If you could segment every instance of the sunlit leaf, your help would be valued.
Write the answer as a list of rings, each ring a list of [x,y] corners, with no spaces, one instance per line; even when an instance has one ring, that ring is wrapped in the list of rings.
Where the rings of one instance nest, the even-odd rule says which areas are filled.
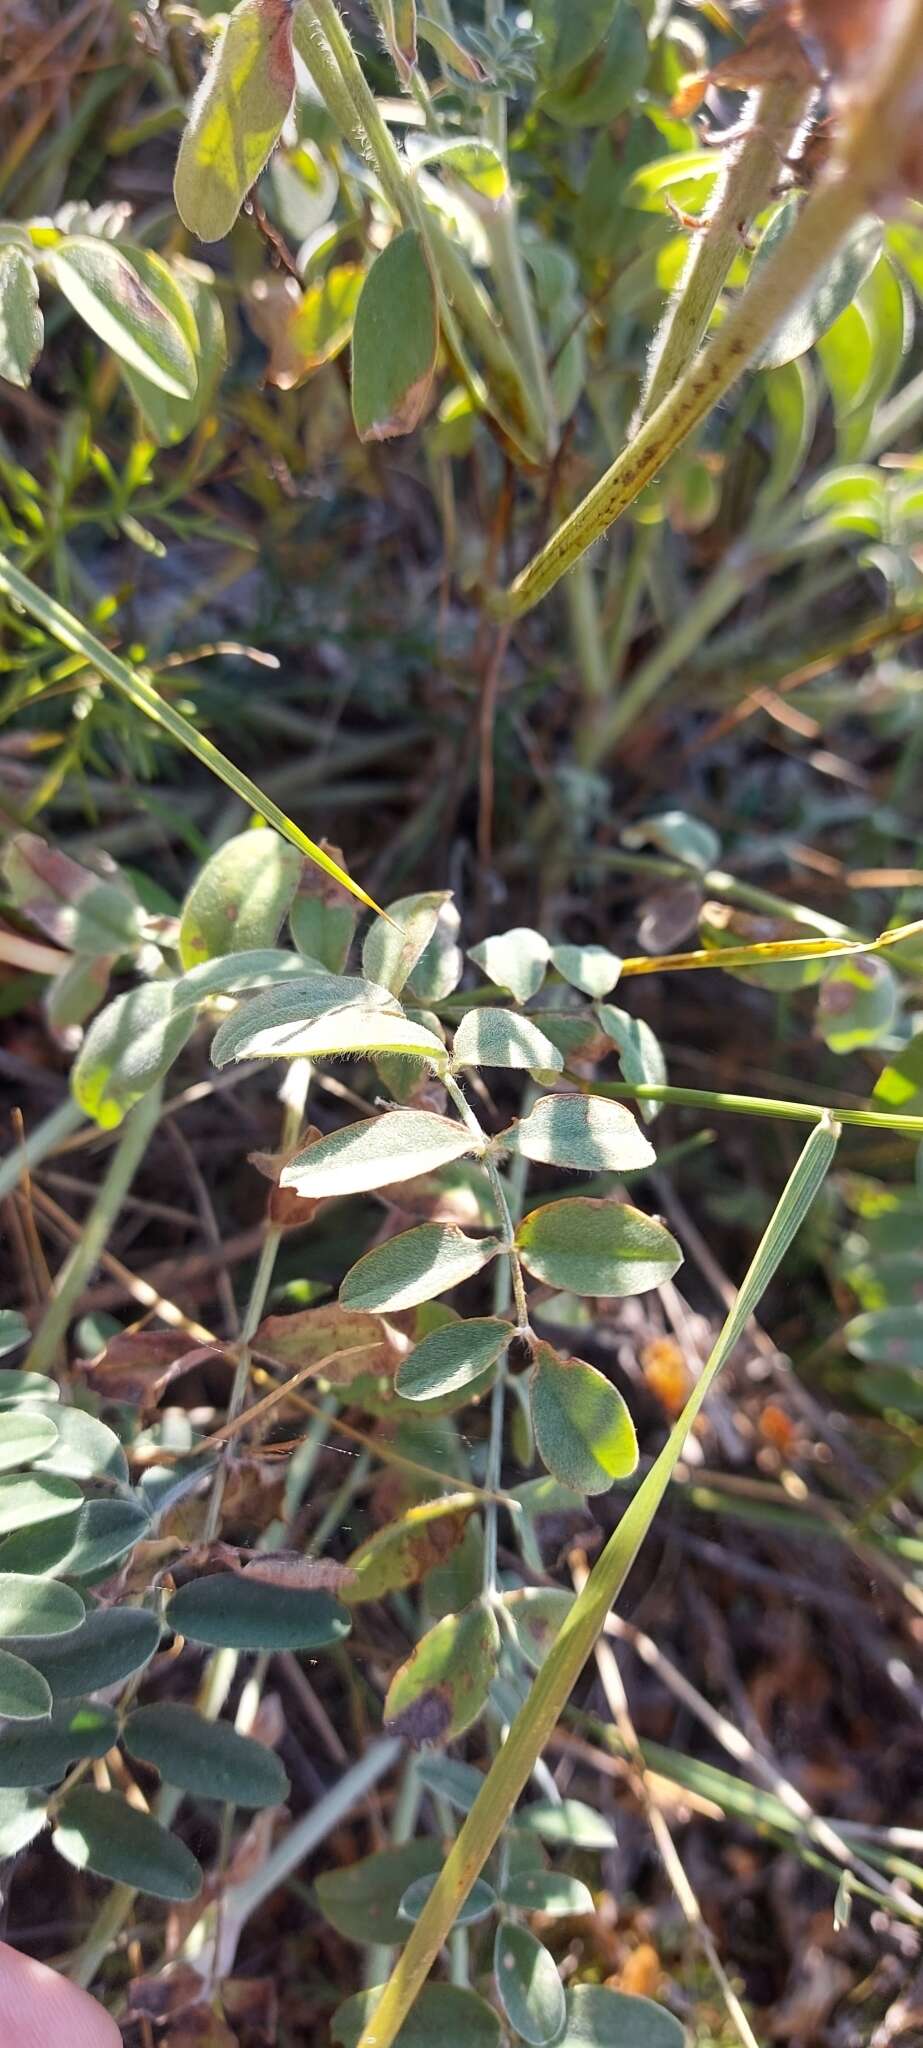
[[[703,871],[713,866],[721,853],[721,843],[718,835],[710,826],[685,811],[674,809],[646,817],[621,832],[621,840],[626,847],[633,848],[650,845],[694,868]]]
[[[504,1609],[513,1626],[519,1646],[526,1660],[536,1669],[542,1663],[573,1604],[575,1595],[566,1589],[546,1587],[525,1587],[502,1595]]]
[[[5,1473],[19,1467],[28,1466],[50,1450],[59,1435],[54,1421],[39,1410],[26,1408],[6,1414],[0,1429],[0,1473]]]
[[[564,1357],[544,1342],[537,1347],[530,1383],[531,1412],[538,1451],[547,1468],[564,1484],[588,1495],[606,1491],[616,1479],[627,1477],[637,1466],[638,1453],[633,1421],[622,1397],[601,1372],[580,1359]]]
[[[300,1195],[332,1197],[383,1187],[427,1173],[474,1150],[476,1142],[463,1124],[425,1111],[395,1110],[338,1130],[294,1158],[282,1172],[280,1185],[294,1187]],[[349,1306],[370,1306],[347,1298],[343,1293],[340,1298]]]
[[[505,1009],[485,1007],[471,1009],[461,1020],[455,1032],[452,1061],[459,1066],[490,1066],[531,1071],[550,1076],[562,1071],[564,1062],[560,1052],[529,1017]]]
[[[411,1658],[396,1671],[388,1690],[384,1710],[386,1727],[416,1747],[429,1742],[446,1742],[460,1735],[482,1713],[496,1669],[500,1645],[499,1627],[491,1609],[479,1600],[458,1614],[447,1615],[419,1640]]]
[[[445,891],[402,897],[388,906],[388,919],[379,916],[370,925],[362,946],[362,969],[369,980],[385,986],[397,997],[420,961],[434,935],[440,915],[449,899]]]
[[[12,245],[0,248],[0,377],[23,389],[29,385],[32,370],[41,352],[44,339],[44,324],[39,303],[38,282],[34,266],[24,251]]]
[[[442,1564],[463,1539],[465,1528],[475,1502],[475,1495],[459,1493],[419,1503],[408,1509],[399,1519],[374,1532],[347,1560],[355,1581],[344,1588],[343,1599],[350,1606],[381,1598],[394,1591],[420,1582],[435,1566]]]
[[[410,227],[394,238],[376,257],[366,277],[355,313],[352,342],[352,400],[354,421],[361,441],[382,440],[411,432],[423,415],[433,379],[439,342],[439,324],[435,291],[419,230]]]
[[[621,959],[605,947],[592,944],[584,945],[561,943],[551,947],[551,963],[567,982],[589,996],[599,999],[609,994],[618,982],[622,965]]]
[[[759,367],[767,370],[786,364],[813,346],[851,302],[877,258],[881,245],[881,228],[878,221],[867,216],[858,221],[811,290],[783,320],[763,348],[758,359]],[[801,195],[794,194],[783,200],[761,238],[753,262],[753,276],[768,262],[787,237],[801,208]]]
[[[84,1604],[79,1594],[69,1587],[46,1582],[33,1576],[0,1571],[0,1637],[21,1636],[54,1636],[69,1633],[84,1620]]]
[[[534,1801],[516,1810],[516,1826],[537,1834],[540,1838],[553,1846],[592,1850],[610,1849],[616,1846],[616,1834],[611,1822],[593,1808],[583,1802],[570,1798],[557,1802],[546,1800]]]
[[[655,1163],[655,1154],[632,1114],[624,1105],[597,1097],[574,1094],[562,1094],[539,1098],[527,1116],[501,1135],[504,1148],[535,1161],[572,1170],[629,1172],[640,1170]]]
[[[254,1057],[295,1057],[306,1026],[327,1013],[338,1013],[353,1007],[401,1017],[400,1006],[388,991],[357,976],[344,976],[317,970],[262,990],[223,1023],[212,1042],[211,1062],[220,1068],[233,1060]]]
[[[59,1406],[53,1411],[57,1437],[35,1462],[33,1469],[58,1474],[78,1481],[103,1477],[123,1483],[128,1481],[128,1465],[125,1451],[114,1431],[95,1417],[74,1406]]]
[[[48,257],[56,283],[72,307],[89,328],[122,362],[141,373],[154,387],[181,398],[194,397],[198,375],[195,353],[174,317],[147,286],[123,252],[111,242],[87,237],[62,238]]]
[[[820,989],[817,1014],[817,1030],[832,1051],[843,1054],[864,1046],[879,1044],[890,1030],[896,1015],[899,991],[895,975],[886,962],[873,956],[840,959],[825,978]]]
[[[651,1027],[644,1021],[608,1004],[600,1004],[596,1013],[602,1028],[618,1049],[618,1064],[626,1082],[633,1085],[662,1086],[666,1080],[666,1065],[660,1045]],[[639,1105],[640,1112],[648,1121],[657,1115],[659,1105],[653,1101]]]
[[[269,828],[259,828],[241,833],[226,841],[201,869],[184,903],[178,939],[183,968],[193,968],[205,961],[247,949],[272,947],[297,889],[304,861],[298,850]]]
[[[525,1003],[541,986],[550,958],[550,947],[542,935],[530,928],[518,927],[489,938],[469,950],[469,957],[482,969],[489,979],[515,997],[521,1003]]]
[[[923,1108],[923,1031],[919,1031],[879,1074],[873,1093],[873,1100],[902,1114],[918,1114]]]
[[[495,1236],[474,1240],[452,1225],[425,1224],[392,1238],[363,1256],[348,1272],[340,1288],[340,1303],[347,1308],[397,1311],[434,1299],[480,1271],[501,1249],[501,1240]]]
[[[0,1372],[0,1405],[5,1405],[30,1391],[40,1391],[45,1386],[54,1388],[54,1383],[44,1379],[42,1375],[4,1370]],[[0,1309],[0,1357],[30,1341],[30,1326],[19,1312],[11,1309]]]
[[[71,1072],[71,1088],[80,1107],[106,1130],[118,1126],[130,1108],[167,1074],[192,1033],[196,1020],[195,1009],[177,1004],[176,984],[157,981],[140,984],[115,998],[97,1016],[89,1028]]]
[[[62,1481],[45,1482],[66,1488],[65,1518],[45,1521],[42,1527],[20,1526],[18,1519],[12,1525],[14,1530],[0,1546],[0,1569],[39,1576],[94,1578],[124,1555],[150,1530],[150,1516],[145,1507],[135,1500],[95,1499],[83,1502],[78,1488]]]
[[[576,1197],[547,1204],[527,1214],[517,1229],[516,1242],[527,1271],[549,1284],[578,1294],[620,1296],[642,1293],[669,1280],[682,1262],[681,1248],[663,1226],[634,1208],[617,1202]]]
[[[290,7],[285,0],[240,0],[218,42],[190,112],[177,160],[174,188],[177,210],[186,226],[204,242],[217,241],[230,231],[245,197],[259,175],[277,141],[293,98],[295,84]]]
[[[0,1477],[0,1536],[33,1528],[39,1524],[65,1517],[73,1517],[82,1505],[82,1496],[78,1487],[68,1480],[51,1475],[7,1474]],[[5,1556],[0,1562],[3,1568],[8,1568]]]
[[[59,1854],[76,1869],[131,1886],[159,1898],[185,1903],[196,1897],[202,1886],[202,1870],[192,1854],[175,1834],[170,1834],[151,1816],[131,1806],[119,1794],[81,1785],[71,1792],[59,1810],[52,1841]]]

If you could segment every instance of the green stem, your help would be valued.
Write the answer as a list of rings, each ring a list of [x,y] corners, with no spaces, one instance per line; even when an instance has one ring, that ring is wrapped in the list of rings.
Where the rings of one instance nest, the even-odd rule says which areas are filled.
[[[805,205],[790,233],[771,257],[751,272],[749,283],[715,335],[630,442],[606,474],[496,602],[501,617],[516,617],[533,608],[592,544],[604,534],[700,422],[711,412],[791,311],[799,304],[857,222],[902,190],[902,158],[917,115],[914,99],[923,43],[923,0],[910,0],[876,46],[877,72],[842,112],[842,153]]]
[[[746,114],[748,130],[736,148],[728,151],[712,209],[700,232],[691,236],[687,264],[676,295],[666,311],[651,352],[648,381],[639,418],[649,417],[684,373],[700,346],[729,272],[759,211],[767,204],[815,89],[814,82],[795,82],[788,78],[771,82],[752,95]]]
[[[727,1361],[800,1226],[831,1163],[839,1132],[830,1119],[810,1136],[783,1193],[707,1363],[670,1437],[625,1511],[576,1600],[448,1856],[436,1884],[376,2008],[358,2041],[357,2048],[391,2048],[463,1903],[503,1829],[568,1700],[574,1684],[596,1642],[660,1506],[690,1430],[717,1375]]]
[[[87,1121],[86,1115],[69,1094],[55,1111],[50,1113],[26,1138],[23,1144],[15,1146],[0,1162],[0,1203],[13,1193],[26,1172],[30,1172],[52,1154]]]
[[[372,898],[235,765],[154,689],[147,677],[114,654],[69,611],[15,568],[6,555],[0,552],[0,589],[36,619],[53,638],[84,659],[142,714],[158,725],[230,788],[242,800],[317,865],[343,885],[366,906],[382,914]]]
[[[26,1360],[27,1369],[46,1373],[58,1357],[76,1304],[108,1240],[124,1198],[130,1186],[161,1113],[162,1090],[156,1086],[130,1110],[108,1170],[92,1208],[83,1223],[81,1236],[67,1257],[56,1278],[52,1297]]]
[[[681,1087],[583,1081],[571,1074],[568,1078],[583,1092],[615,1099],[648,1101],[821,1125],[833,1115],[842,1124],[860,1128],[889,1130],[915,1141],[923,1140],[923,1116],[887,1112],[850,1110],[815,1104]]]

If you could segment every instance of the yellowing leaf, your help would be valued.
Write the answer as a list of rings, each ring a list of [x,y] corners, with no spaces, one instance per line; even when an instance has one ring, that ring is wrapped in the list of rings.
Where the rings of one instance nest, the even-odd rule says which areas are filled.
[[[266,380],[284,391],[295,387],[313,372],[336,357],[349,341],[364,274],[361,266],[352,262],[333,266],[326,276],[313,282],[301,293],[294,279],[257,279],[249,295],[249,313],[253,326],[271,350]]]
[[[219,240],[231,230],[243,201],[270,156],[291,105],[295,85],[290,8],[286,0],[242,0],[229,19],[192,106],[177,161],[174,190],[177,209],[186,226],[204,242]]]

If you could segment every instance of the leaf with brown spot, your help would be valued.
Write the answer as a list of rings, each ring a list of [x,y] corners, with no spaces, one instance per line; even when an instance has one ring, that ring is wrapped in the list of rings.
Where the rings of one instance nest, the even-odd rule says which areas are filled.
[[[392,1376],[407,1346],[380,1316],[362,1311],[354,1312],[332,1303],[286,1315],[274,1315],[263,1320],[254,1339],[255,1347],[271,1355],[276,1362],[301,1371],[315,1362],[322,1367],[322,1378],[331,1385],[347,1385],[358,1376],[367,1374]]]
[[[469,1492],[439,1497],[413,1506],[397,1521],[389,1524],[364,1542],[348,1559],[353,1582],[343,1595],[347,1606],[381,1598],[391,1592],[420,1582],[430,1570],[443,1563],[460,1543],[477,1497]]]
[[[457,1614],[447,1615],[423,1636],[410,1657],[394,1674],[385,1702],[385,1727],[391,1733],[401,1736],[417,1747],[425,1743],[451,1741],[466,1730],[483,1711],[497,1668],[500,1645],[499,1625],[490,1607],[478,1600]]]
[[[352,345],[352,401],[355,424],[361,441],[382,440],[410,433],[423,415],[433,380],[439,341],[439,325],[436,296],[420,232],[412,227],[397,235],[378,255],[367,274],[356,309]]]
[[[146,1330],[119,1332],[109,1340],[103,1350],[83,1368],[88,1384],[103,1400],[136,1406],[143,1412],[152,1412],[158,1405],[162,1394],[173,1381],[199,1367],[217,1365],[230,1374],[231,1361],[220,1347],[199,1345],[181,1331]]]

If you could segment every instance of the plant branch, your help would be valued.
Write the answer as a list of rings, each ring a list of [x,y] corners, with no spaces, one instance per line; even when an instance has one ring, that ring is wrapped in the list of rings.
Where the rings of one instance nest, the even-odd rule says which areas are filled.
[[[811,1134],[785,1188],[706,1365],[670,1437],[629,1504],[564,1623],[449,1854],[421,1916],[358,2043],[358,2048],[390,2048],[417,1996],[459,1910],[497,1840],[565,1706],[573,1686],[595,1644],[660,1505],[691,1428],[714,1381],[728,1359],[808,1211],[832,1161],[838,1137],[838,1125],[829,1120]]]

